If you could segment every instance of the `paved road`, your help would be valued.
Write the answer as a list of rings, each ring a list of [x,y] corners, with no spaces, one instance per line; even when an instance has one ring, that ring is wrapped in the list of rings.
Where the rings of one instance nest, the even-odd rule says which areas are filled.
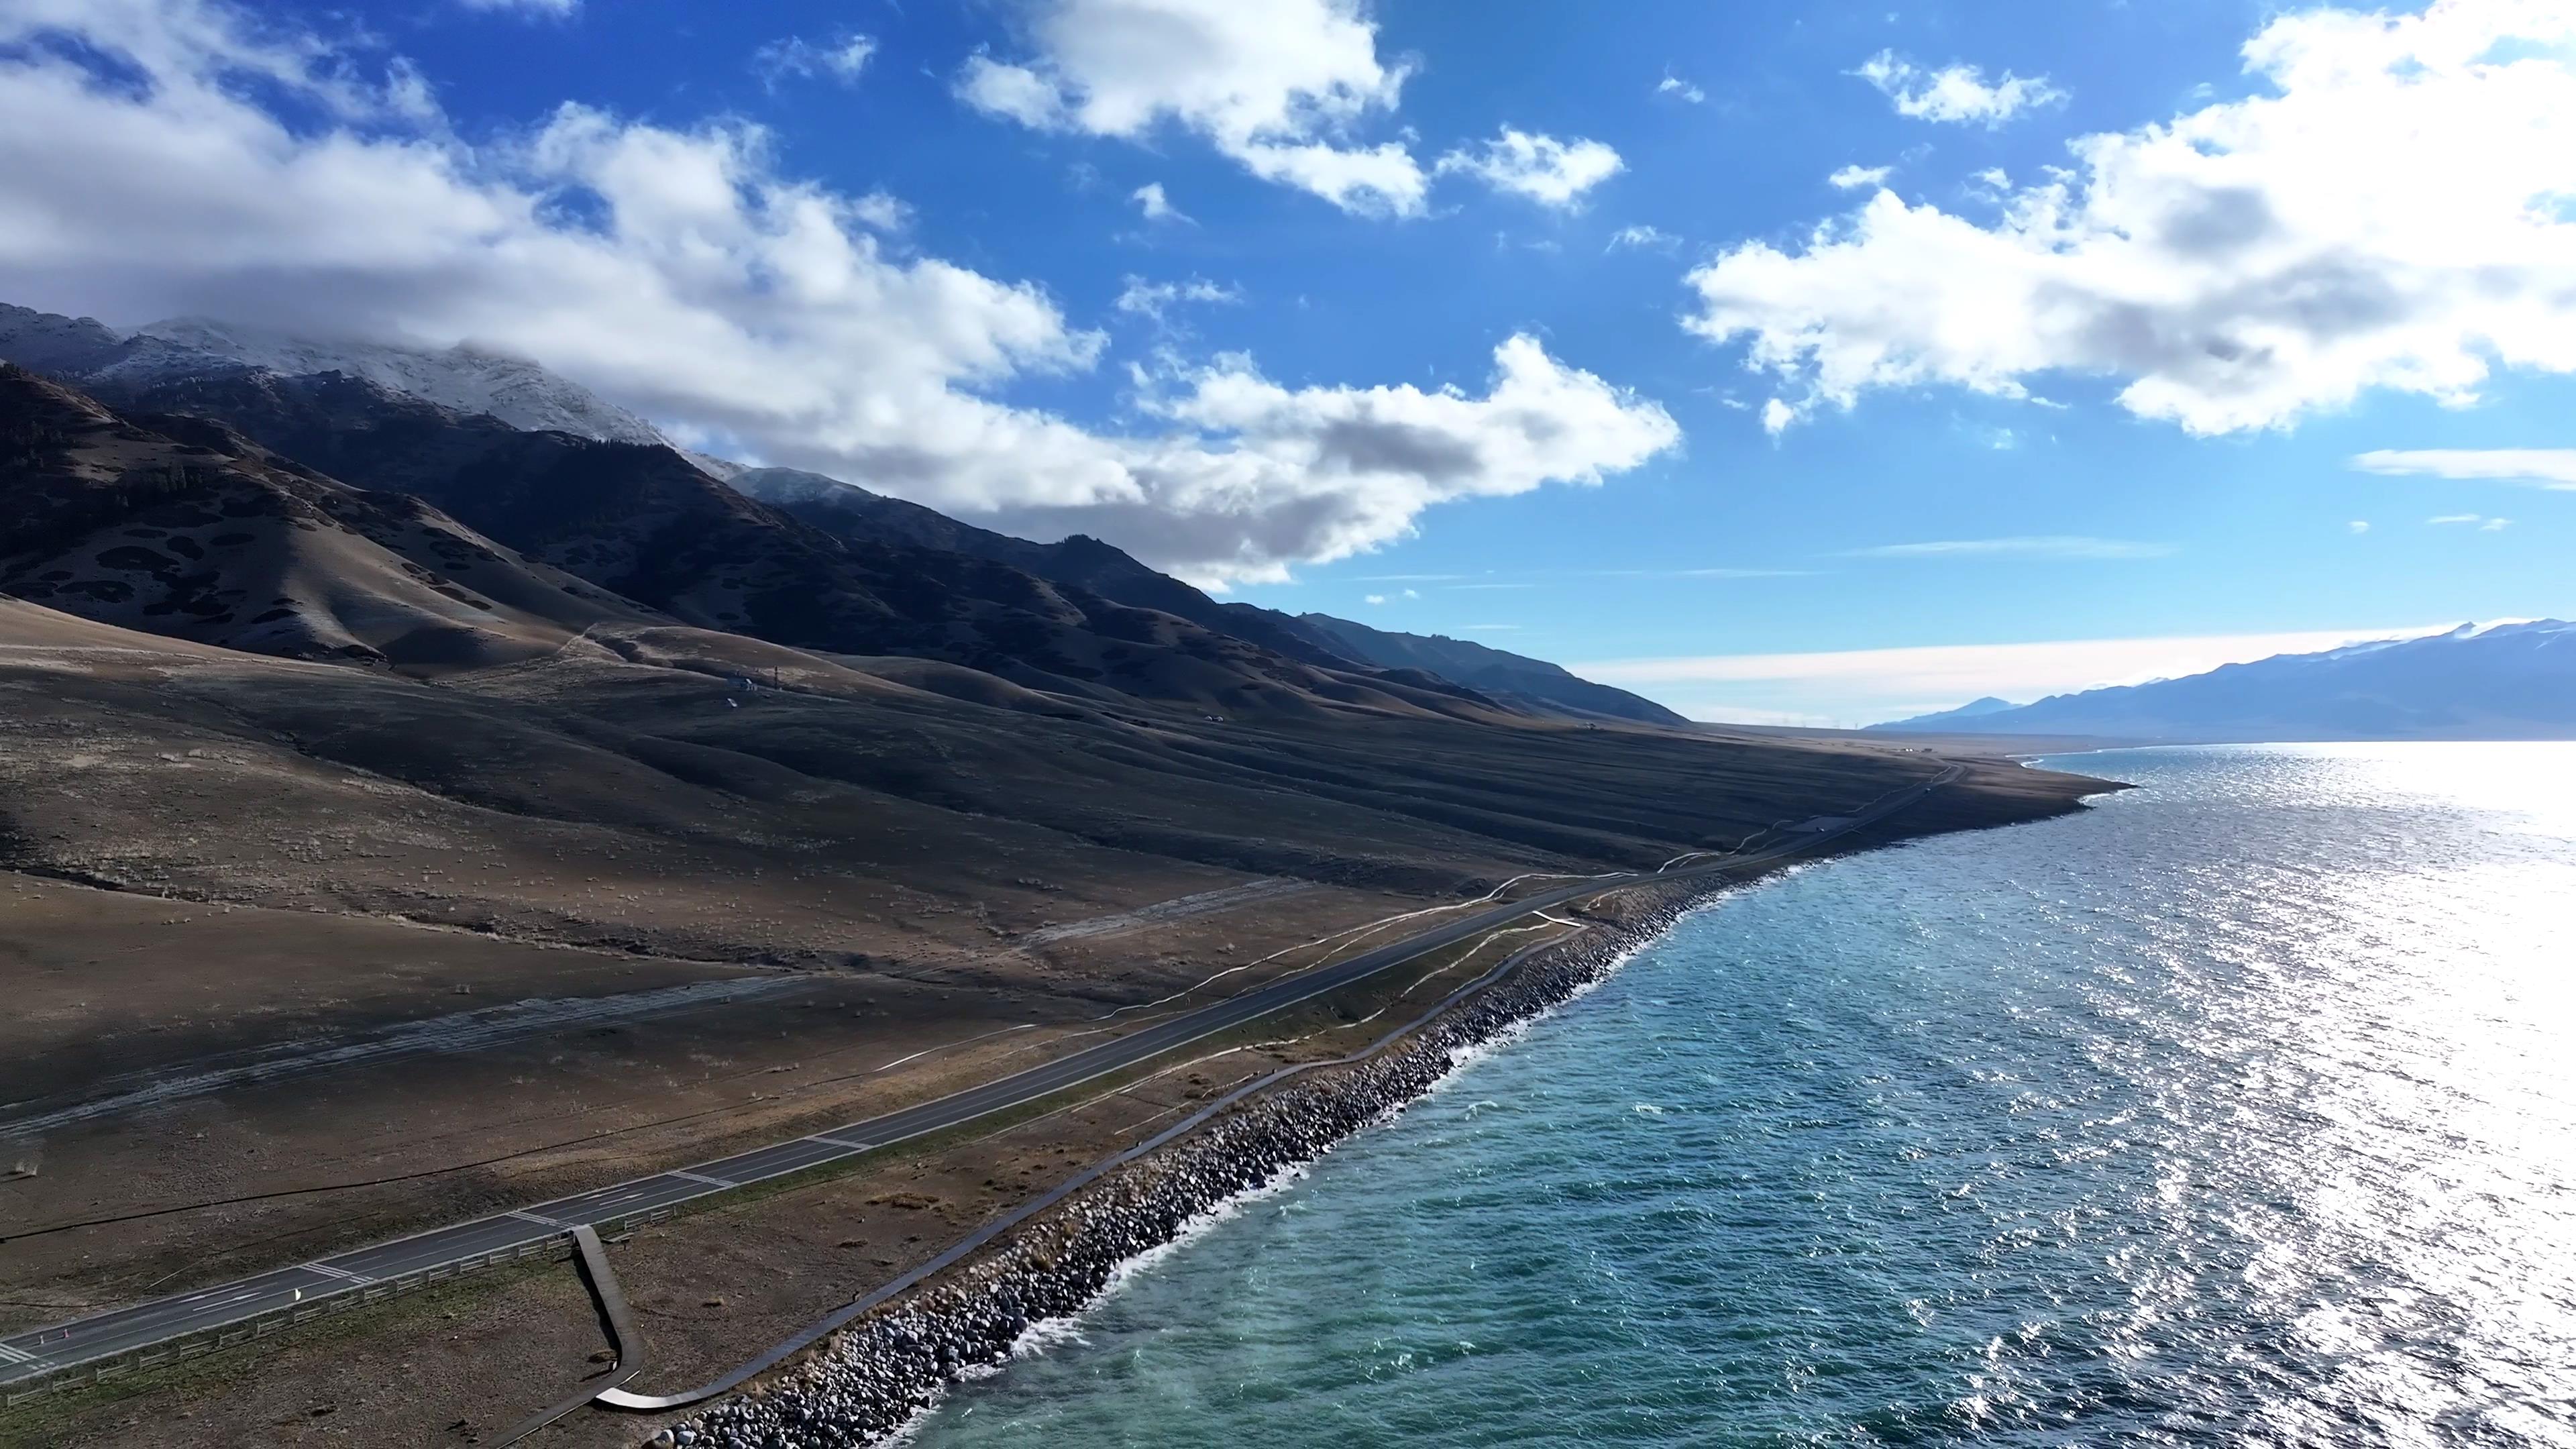
[[[1962,772],[1955,764],[1928,782],[1892,793],[1859,812],[1790,828],[1783,844],[1676,868],[1583,880],[1472,914],[1338,963],[1318,967],[996,1080],[884,1115],[703,1163],[329,1257],[0,1339],[0,1390],[95,1361],[473,1259],[561,1237],[576,1226],[601,1224],[837,1161],[949,1128],[1057,1093],[1561,904],[1649,880],[1706,877],[1796,854],[1904,809]]]

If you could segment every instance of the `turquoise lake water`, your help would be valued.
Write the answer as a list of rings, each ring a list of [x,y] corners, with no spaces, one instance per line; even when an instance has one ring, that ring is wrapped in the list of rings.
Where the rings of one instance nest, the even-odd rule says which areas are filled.
[[[1117,1446],[2034,1444],[2576,1444],[2576,745],[2275,746],[2119,752],[2058,762],[2145,786],[2063,820],[1929,841],[1802,869],[1698,912],[1602,987],[1464,1068],[1431,1097],[1132,1273],[1102,1304],[994,1376],[959,1390],[916,1434],[924,1449]]]

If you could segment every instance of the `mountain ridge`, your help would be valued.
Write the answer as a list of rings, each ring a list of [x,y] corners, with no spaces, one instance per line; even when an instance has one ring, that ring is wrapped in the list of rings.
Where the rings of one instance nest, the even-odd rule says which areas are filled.
[[[2544,619],[2484,626],[2470,624],[2436,635],[2376,641],[2234,664],[2184,677],[2063,694],[1972,717],[1976,733],[2088,735],[2184,742],[2576,738],[2576,623]],[[1936,714],[1869,727],[1881,731],[1920,729]]]

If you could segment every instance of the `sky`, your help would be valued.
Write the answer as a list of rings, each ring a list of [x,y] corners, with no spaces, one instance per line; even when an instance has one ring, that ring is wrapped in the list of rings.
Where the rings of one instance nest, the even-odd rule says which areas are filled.
[[[1736,5],[1314,0],[699,0],[0,0],[0,299],[135,327],[178,314],[437,347],[466,341],[528,355],[718,455],[819,471],[1030,537],[1091,533],[1230,597],[1530,652],[1707,718],[1844,725],[2474,621],[2576,613],[2576,5],[2518,0],[2364,10],[2222,0]]]

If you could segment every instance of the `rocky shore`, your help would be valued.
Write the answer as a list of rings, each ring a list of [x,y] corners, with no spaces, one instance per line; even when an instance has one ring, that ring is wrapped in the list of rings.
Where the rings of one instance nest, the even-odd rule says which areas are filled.
[[[1710,891],[1673,888],[1628,899],[1620,920],[1524,958],[1507,975],[1420,1028],[1385,1041],[1359,1059],[1305,1073],[1244,1101],[1195,1134],[1117,1170],[1013,1236],[982,1261],[843,1330],[800,1365],[762,1386],[657,1432],[649,1443],[704,1449],[836,1449],[873,1443],[901,1428],[967,1370],[1002,1363],[1031,1325],[1079,1313],[1102,1293],[1121,1264],[1173,1240],[1191,1219],[1264,1184],[1429,1090],[1467,1053],[1605,978],[1621,960]]]

